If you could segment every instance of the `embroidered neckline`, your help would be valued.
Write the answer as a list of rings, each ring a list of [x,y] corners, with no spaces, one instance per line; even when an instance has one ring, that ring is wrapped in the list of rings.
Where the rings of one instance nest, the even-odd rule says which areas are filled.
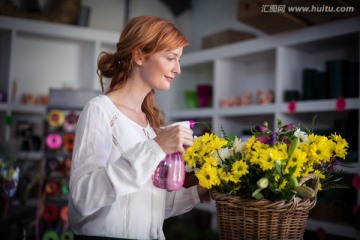
[[[147,132],[146,128],[142,128],[143,131],[147,138],[150,139],[150,135],[148,131]]]

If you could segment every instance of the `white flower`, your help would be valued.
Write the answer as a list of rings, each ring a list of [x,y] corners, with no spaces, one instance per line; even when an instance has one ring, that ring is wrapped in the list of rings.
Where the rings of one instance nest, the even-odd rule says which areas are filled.
[[[233,144],[233,148],[235,152],[242,152],[242,151],[244,148],[246,144],[247,143],[242,142],[241,138],[235,137],[234,143]]]
[[[294,136],[295,136],[301,139],[302,142],[306,142],[310,141],[308,139],[308,135],[304,132],[299,129],[301,128],[297,128],[297,129],[294,134]]]
[[[185,171],[188,172],[193,172],[194,171],[193,167],[189,166],[191,165],[186,164],[185,167]]]
[[[226,148],[222,148],[220,149],[212,155],[217,159],[217,164],[220,166],[222,166],[222,162],[227,158],[231,157],[232,155],[232,151],[230,149]]]
[[[187,164],[185,164],[185,171],[190,173],[191,172],[195,172],[195,174],[198,170],[199,172],[199,168],[196,168],[195,166],[195,168]]]

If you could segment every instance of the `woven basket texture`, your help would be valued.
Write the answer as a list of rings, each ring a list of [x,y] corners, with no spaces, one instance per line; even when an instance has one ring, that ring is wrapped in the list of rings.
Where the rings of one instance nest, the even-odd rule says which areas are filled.
[[[241,199],[240,197],[222,193],[212,190],[211,195],[212,199],[216,202],[219,236],[221,240],[254,240],[258,239],[285,240],[296,240],[303,239],[307,219],[309,214],[309,210],[315,206],[316,202],[316,197],[309,199],[302,199],[296,196],[287,202],[283,201],[278,201],[272,202],[265,199],[260,200],[250,199]],[[319,179],[315,175],[310,175],[299,183],[301,184],[310,179],[316,180],[313,187],[317,192]]]

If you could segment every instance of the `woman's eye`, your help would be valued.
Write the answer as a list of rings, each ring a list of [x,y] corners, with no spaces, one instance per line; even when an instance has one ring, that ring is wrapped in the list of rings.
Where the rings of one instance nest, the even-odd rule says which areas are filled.
[[[173,58],[168,58],[169,61],[173,61],[175,59]]]

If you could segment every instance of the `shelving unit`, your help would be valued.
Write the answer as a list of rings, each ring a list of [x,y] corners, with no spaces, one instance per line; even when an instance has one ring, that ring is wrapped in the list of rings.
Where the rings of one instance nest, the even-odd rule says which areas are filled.
[[[100,86],[96,72],[96,63],[98,55],[101,51],[114,50],[116,41],[119,37],[119,33],[110,31],[91,29],[83,27],[52,23],[40,21],[0,16],[0,92],[6,95],[6,100],[0,100],[0,116],[2,120],[7,116],[12,116],[14,123],[18,117],[27,116],[31,115],[40,119],[44,117],[46,110],[46,105],[28,103],[24,104],[21,100],[22,94],[29,93],[34,96],[43,95],[47,95],[50,88],[92,89],[96,90],[100,90]],[[0,128],[0,140],[5,141],[14,141],[12,127],[7,125],[2,124]]]
[[[36,126],[38,136],[42,138],[42,143],[40,149],[34,150],[14,149],[20,162],[27,166],[38,166],[46,162],[50,155],[46,150],[44,133],[48,131],[45,124],[48,108],[47,104],[25,103],[21,100],[24,94],[30,94],[34,96],[43,96],[49,94],[49,89],[73,89],[82,92],[87,91],[100,93],[100,86],[96,72],[96,62],[100,51],[113,50],[120,33],[82,27],[9,17],[0,16],[0,90],[1,96],[5,95],[6,99],[0,97],[0,117],[2,121],[0,125],[0,142],[9,142],[11,146],[19,146],[16,126],[19,122],[25,121]],[[33,209],[39,204],[36,192],[31,192],[31,196],[26,197],[25,207]],[[87,98],[71,101],[71,106],[78,109],[82,108]],[[33,216],[33,220],[38,217],[40,226],[36,227],[42,233],[49,228],[44,224],[42,216]],[[31,236],[35,234],[33,223],[27,234]],[[18,207],[23,201],[14,201],[14,207]],[[68,105],[62,103],[60,107],[69,109]],[[67,199],[63,199],[62,204],[66,204]],[[70,100],[63,94],[64,100]],[[36,179],[42,173],[36,173]],[[54,203],[52,198],[47,200]],[[3,122],[6,117],[8,122]],[[48,174],[44,180],[48,180]],[[36,170],[42,171],[38,167]]]
[[[97,90],[74,90],[50,89],[50,94],[49,105],[47,108],[47,120],[45,123],[45,128],[44,137],[46,140],[45,154],[44,154],[42,171],[43,180],[39,186],[43,186],[39,191],[43,200],[41,204],[37,206],[41,217],[38,226],[38,231],[44,239],[45,234],[56,234],[61,238],[74,237],[69,227],[67,214],[68,204],[69,181],[73,147],[75,136],[75,128],[81,111],[88,101],[100,94]]]
[[[186,54],[182,55],[182,73],[175,81],[166,96],[169,100],[165,106],[167,121],[172,122],[189,119],[197,121],[206,120],[214,132],[220,134],[221,125],[227,133],[246,137],[245,131],[266,121],[273,128],[278,118],[285,122],[303,123],[310,127],[313,116],[317,115],[315,127],[320,130],[340,130],[334,126],[335,122],[356,119],[354,125],[359,125],[359,114],[360,106],[359,89],[357,89],[357,97],[344,98],[346,105],[344,110],[337,110],[336,104],[339,98],[332,98],[295,101],[296,107],[294,112],[289,112],[289,103],[284,100],[284,90],[296,90],[302,92],[303,69],[307,68],[316,69],[320,71],[326,71],[326,62],[330,60],[344,60],[356,61],[359,68],[360,30],[360,17],[315,26],[300,30],[245,41],[211,49]],[[345,222],[332,222],[320,220],[309,219],[307,229],[312,232],[321,227],[329,234],[352,239],[360,239],[359,230]],[[213,88],[213,106],[208,108],[186,109],[185,90],[196,90],[196,85],[204,82],[212,84]],[[245,106],[221,107],[220,102],[223,98],[236,97],[243,91],[253,93],[253,104]],[[349,163],[353,168],[345,169],[351,174],[360,174],[359,142],[360,136],[359,128],[355,126],[349,130],[350,126],[346,124],[349,131],[355,132],[356,140],[349,143],[355,151],[356,159]],[[274,93],[274,102],[264,105],[257,105],[255,100],[256,90],[271,89]],[[351,204],[360,204],[360,191],[351,191]],[[347,139],[346,133],[339,133]],[[213,202],[211,207],[215,208]]]

